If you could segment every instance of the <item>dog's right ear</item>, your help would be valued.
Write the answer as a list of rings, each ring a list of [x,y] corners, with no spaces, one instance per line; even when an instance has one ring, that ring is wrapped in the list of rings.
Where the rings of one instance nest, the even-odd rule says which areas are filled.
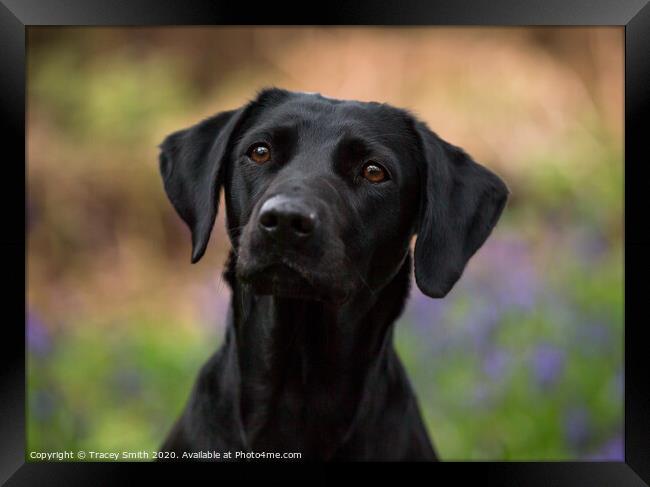
[[[468,261],[487,239],[499,219],[507,201],[509,190],[500,177],[476,162],[463,150],[441,139],[422,122],[416,122],[416,129],[421,141],[423,168],[421,180],[422,198],[420,219],[414,259],[416,283],[423,293],[434,298],[444,297],[459,279]]]
[[[196,263],[205,252],[218,210],[219,194],[222,183],[222,168],[228,155],[232,134],[242,118],[246,107],[236,110],[224,111],[189,128],[175,132],[166,137],[160,145],[161,152],[159,157],[160,169],[167,195],[179,215],[191,230],[192,242],[192,263]]]

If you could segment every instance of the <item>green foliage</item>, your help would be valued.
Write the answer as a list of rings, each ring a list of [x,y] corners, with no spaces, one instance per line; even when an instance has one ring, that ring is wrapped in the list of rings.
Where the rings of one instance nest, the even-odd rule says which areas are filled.
[[[125,327],[106,327],[90,322],[73,324],[59,336],[53,337],[52,348],[46,355],[30,354],[28,371],[29,397],[28,445],[31,450],[49,451],[60,450],[63,444],[69,450],[127,451],[153,450],[160,446],[163,436],[181,410],[188,395],[197,371],[219,342],[207,340],[193,329],[176,322],[149,322],[136,319]]]

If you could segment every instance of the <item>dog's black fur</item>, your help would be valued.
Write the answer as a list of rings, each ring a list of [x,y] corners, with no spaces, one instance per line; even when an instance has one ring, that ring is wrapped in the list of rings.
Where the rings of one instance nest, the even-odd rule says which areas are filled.
[[[336,100],[316,95],[268,88],[240,109],[223,112],[167,137],[161,145],[160,167],[168,197],[192,233],[192,262],[198,261],[205,251],[218,208],[220,188],[224,187],[228,233],[232,247],[224,275],[233,291],[224,344],[202,369],[185,410],[160,450],[182,452],[206,450],[301,452],[303,459],[336,460],[435,460],[436,456],[421,419],[417,401],[393,345],[393,326],[407,300],[411,276],[410,240],[417,234],[414,256],[416,285],[429,297],[444,297],[460,277],[468,260],[486,240],[503,210],[509,190],[496,175],[474,162],[464,151],[442,140],[410,113],[384,104]],[[362,174],[368,162],[383,169],[386,180],[372,182]],[[265,163],[254,162],[255,150],[270,158]]]

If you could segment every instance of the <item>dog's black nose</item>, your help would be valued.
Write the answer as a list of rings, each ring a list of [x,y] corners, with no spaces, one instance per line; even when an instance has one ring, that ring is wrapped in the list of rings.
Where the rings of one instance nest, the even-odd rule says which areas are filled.
[[[278,241],[295,242],[306,239],[314,232],[317,222],[316,212],[309,208],[303,201],[281,195],[276,195],[265,201],[260,210],[259,217],[259,226],[264,232]]]

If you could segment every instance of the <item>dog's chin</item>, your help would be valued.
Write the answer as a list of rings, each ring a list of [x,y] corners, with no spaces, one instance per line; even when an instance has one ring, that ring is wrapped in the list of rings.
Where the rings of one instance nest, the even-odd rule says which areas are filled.
[[[313,278],[306,277],[302,272],[291,266],[282,264],[273,264],[253,269],[239,267],[237,274],[241,281],[250,286],[254,293],[260,295],[272,295],[277,297],[318,301],[335,304],[342,304],[348,299],[349,293],[342,289],[332,289],[317,284]]]

